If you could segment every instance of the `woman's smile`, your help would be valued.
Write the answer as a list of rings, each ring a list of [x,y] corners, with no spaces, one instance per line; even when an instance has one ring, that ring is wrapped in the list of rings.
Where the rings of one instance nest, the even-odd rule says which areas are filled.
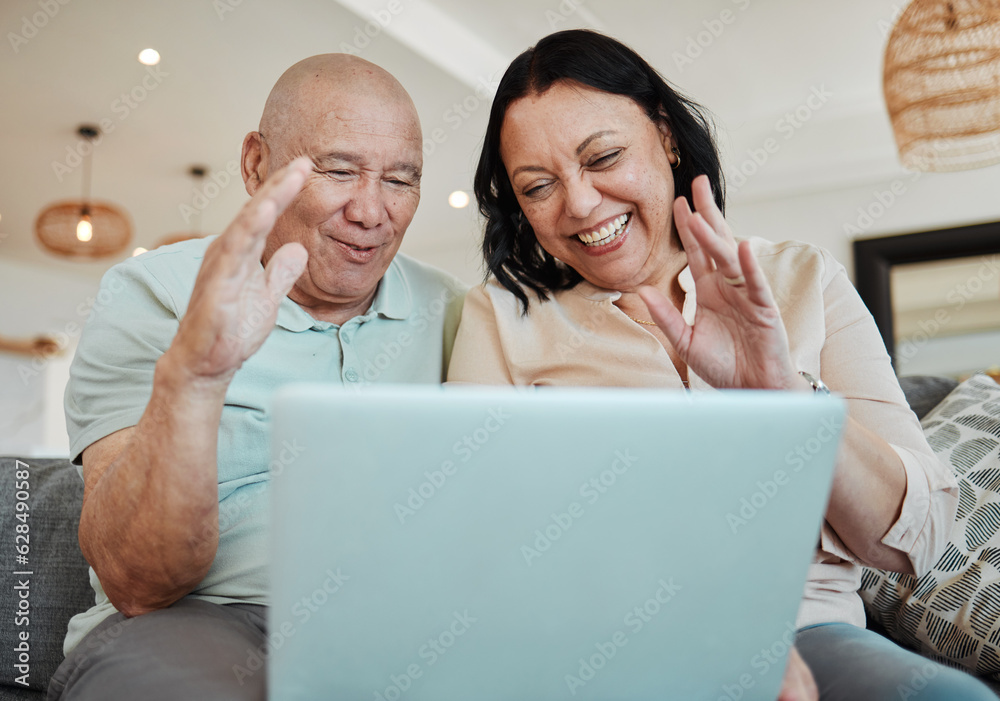
[[[628,222],[630,218],[628,214],[623,214],[613,220],[608,224],[588,233],[576,234],[583,244],[589,247],[602,247],[609,244],[624,234]]]
[[[622,290],[633,289],[663,277],[662,263],[681,251],[673,235],[672,206],[674,196],[672,138],[667,124],[654,121],[631,99],[562,80],[541,93],[532,93],[510,104],[501,131],[501,150],[512,188],[541,248],[600,288]]]

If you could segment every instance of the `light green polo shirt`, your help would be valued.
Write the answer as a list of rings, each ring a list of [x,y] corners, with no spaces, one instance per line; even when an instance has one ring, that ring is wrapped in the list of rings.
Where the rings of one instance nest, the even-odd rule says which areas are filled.
[[[467,286],[445,273],[398,253],[384,275],[368,312],[339,325],[316,320],[287,297],[282,301],[273,331],[259,350],[236,373],[229,388],[220,423],[217,459],[220,507],[220,541],[213,567],[190,596],[216,602],[268,603],[266,584],[267,559],[270,402],[276,388],[291,382],[331,382],[349,386],[370,383],[441,383],[445,376]],[[164,247],[116,265],[104,277],[73,361],[65,398],[71,457],[79,465],[83,449],[113,432],[137,424],[150,397],[156,360],[169,346],[185,313],[203,255],[213,237]],[[92,569],[89,576],[96,593],[96,606],[71,619],[64,649],[67,655],[92,628],[114,611]],[[372,427],[374,432],[392,427]]]

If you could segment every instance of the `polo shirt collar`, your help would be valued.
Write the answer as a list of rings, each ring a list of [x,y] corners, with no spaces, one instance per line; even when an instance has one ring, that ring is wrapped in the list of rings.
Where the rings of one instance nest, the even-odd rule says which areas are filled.
[[[412,293],[395,260],[393,260],[380,281],[369,310],[361,318],[365,320],[378,316],[399,320],[405,319],[410,315],[412,308]],[[303,332],[312,328],[325,329],[334,327],[335,325],[315,319],[303,308],[286,296],[280,304],[276,321],[277,326],[292,332]]]
[[[315,326],[318,322],[301,307],[296,303],[286,296],[282,300],[280,304],[276,321],[276,325],[282,328],[295,333],[307,331]]]
[[[366,316],[377,315],[396,320],[406,319],[410,315],[412,308],[412,296],[410,288],[394,258],[380,282],[371,306]]]

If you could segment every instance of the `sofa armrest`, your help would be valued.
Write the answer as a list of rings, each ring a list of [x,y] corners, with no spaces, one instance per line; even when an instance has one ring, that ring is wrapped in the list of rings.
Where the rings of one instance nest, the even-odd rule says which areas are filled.
[[[922,419],[927,413],[941,402],[958,385],[957,381],[949,378],[933,376],[914,375],[898,377],[900,386],[903,391],[908,404],[916,415],[918,419]]]
[[[0,457],[0,591],[0,616],[4,622],[0,627],[0,697],[6,697],[7,687],[24,690],[23,680],[31,689],[44,690],[63,657],[62,648],[69,618],[93,605],[94,595],[89,583],[88,566],[80,550],[77,535],[84,486],[75,466],[67,460],[41,459],[20,460],[13,457]],[[17,507],[18,502],[25,502],[27,507]]]

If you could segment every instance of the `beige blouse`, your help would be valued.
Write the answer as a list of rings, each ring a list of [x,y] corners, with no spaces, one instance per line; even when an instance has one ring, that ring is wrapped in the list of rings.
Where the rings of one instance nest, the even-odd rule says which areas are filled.
[[[822,379],[836,393],[847,400],[850,415],[885,439],[901,458],[906,472],[907,488],[900,516],[881,542],[907,554],[917,574],[930,570],[945,546],[957,506],[958,487],[951,471],[934,456],[903,396],[874,321],[849,280],[844,269],[827,251],[801,242],[773,243],[754,237],[752,248],[771,286],[787,330],[794,366]],[[621,294],[582,282],[573,288],[550,295],[549,302],[540,303],[532,296],[528,315],[523,317],[516,298],[493,281],[468,293],[448,375],[449,381],[491,384],[683,388],[682,382],[661,342],[612,304]],[[845,622],[865,627],[865,615],[859,594],[861,563],[825,521],[796,623],[799,627],[826,622]],[[690,325],[696,316],[696,295],[690,271],[685,269],[678,280],[686,295],[682,313]],[[713,389],[690,371],[689,381],[692,391]]]

